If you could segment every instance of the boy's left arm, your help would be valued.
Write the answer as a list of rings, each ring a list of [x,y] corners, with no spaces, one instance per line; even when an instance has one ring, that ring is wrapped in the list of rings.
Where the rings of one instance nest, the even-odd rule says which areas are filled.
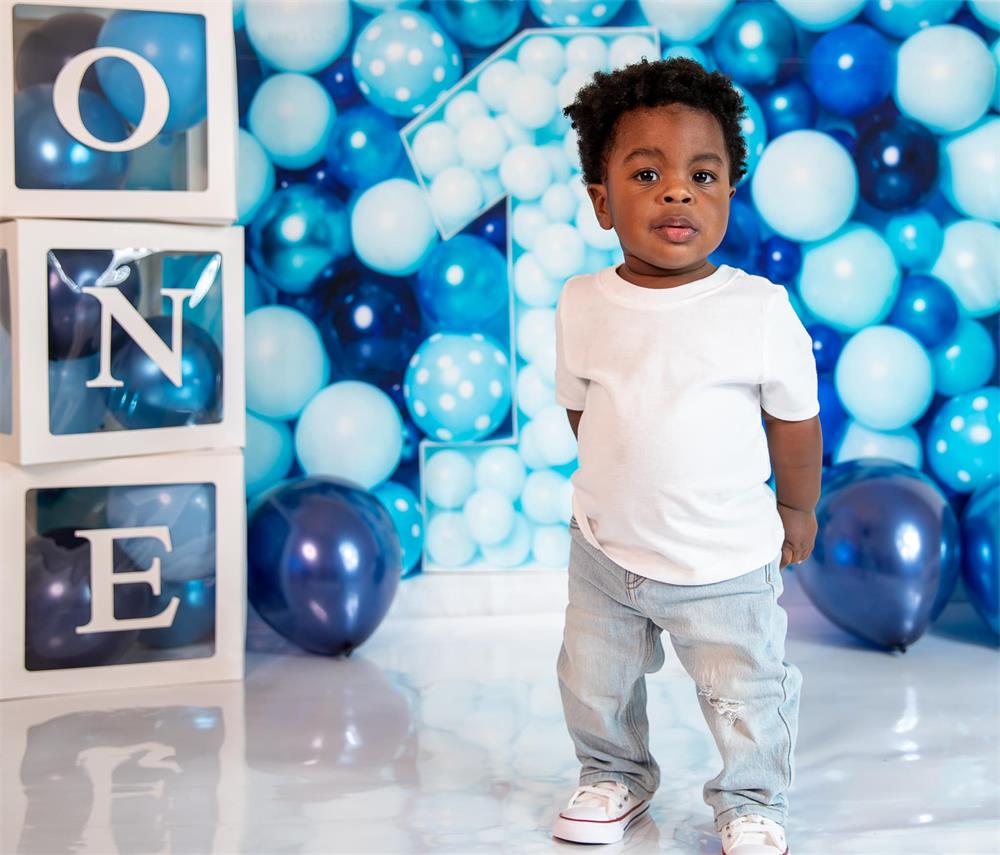
[[[823,447],[819,415],[803,421],[786,421],[776,418],[762,409],[770,458],[776,486],[777,509],[783,523],[785,536],[782,548],[781,569],[792,563],[804,561],[811,553],[818,528],[815,509],[820,497]]]

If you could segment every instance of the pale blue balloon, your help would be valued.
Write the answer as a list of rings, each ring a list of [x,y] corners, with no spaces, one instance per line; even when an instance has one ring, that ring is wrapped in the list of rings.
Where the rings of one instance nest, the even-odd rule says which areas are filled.
[[[431,455],[423,469],[422,483],[428,500],[441,508],[450,509],[461,508],[475,488],[475,472],[473,463],[466,454],[453,450],[442,450]]]
[[[534,528],[532,535],[532,553],[534,558],[538,563],[547,567],[562,568],[567,567],[572,538],[566,525],[547,525]]]
[[[511,371],[509,359],[494,341],[478,333],[468,335],[435,333],[421,345],[411,359],[406,372],[403,389],[407,407],[414,422],[426,435],[436,440],[458,442],[485,438],[496,430],[508,413],[511,402]]]
[[[513,502],[519,497],[526,477],[526,472],[523,462],[513,447],[501,446],[488,449],[477,458],[474,469],[476,486],[481,490],[497,490]]]
[[[369,383],[349,380],[334,383],[317,393],[303,409],[295,428],[295,448],[298,461],[306,473],[328,475],[350,481],[369,491],[387,479],[400,463],[403,447],[403,423],[400,413],[392,399],[379,387]]]
[[[712,36],[725,14],[734,4],[735,0],[700,0],[696,3],[667,3],[662,0],[639,0],[639,6],[649,24],[657,28],[670,41],[701,43]]]
[[[898,430],[911,424],[922,416],[933,398],[933,368],[926,350],[914,337],[900,329],[889,326],[870,326],[855,334],[845,345],[835,368],[835,384],[839,398],[850,415],[867,427],[885,431]]]
[[[523,512],[529,520],[538,525],[552,525],[558,523],[568,523],[572,512],[571,506],[572,490],[571,481],[551,469],[540,469],[530,473],[526,479],[520,500]]]
[[[946,283],[952,290],[965,312],[974,317],[985,317],[1000,310],[1000,229],[994,224],[979,220],[962,220],[948,225],[944,232],[944,242],[940,255],[931,270],[932,274]]]
[[[544,469],[548,466],[544,456],[539,449],[537,428],[532,420],[520,426],[518,442],[518,453],[527,468],[534,471]]]
[[[889,245],[876,231],[868,226],[852,223],[828,240],[810,245],[804,251],[799,287],[803,303],[811,314],[842,332],[851,332],[882,321],[890,311],[898,293],[900,276],[899,269]]]
[[[248,265],[244,266],[244,314],[246,315],[269,302],[268,297],[260,280],[253,268]]]
[[[903,39],[927,27],[945,23],[953,18],[961,5],[961,0],[879,0],[867,4],[864,11],[865,17],[884,32],[897,38]]]
[[[935,416],[926,436],[926,450],[929,464],[937,478],[957,493],[970,493],[988,481],[1000,477],[1000,388],[989,386],[958,395],[945,403]]]
[[[275,185],[275,170],[265,149],[253,135],[241,128],[239,132],[237,155],[237,225],[247,225],[260,207],[273,192]]]
[[[399,483],[391,480],[383,483],[372,492],[391,515],[402,549],[402,562],[404,574],[413,569],[421,558],[424,541],[424,520],[419,501],[410,489]]]
[[[816,130],[796,130],[784,134],[771,141],[764,149],[751,180],[752,197],[759,214],[772,229],[787,238],[799,241],[816,241],[830,236],[848,220],[856,204],[858,192],[857,171],[846,149],[830,136]]]
[[[395,276],[406,276],[416,271],[436,243],[438,234],[427,198],[415,182],[393,177],[368,189],[357,199],[351,212],[351,236],[357,255],[366,265],[379,272]]]
[[[959,211],[969,217],[995,221],[1000,221],[1000,117],[990,116],[972,128],[944,142],[940,149],[941,185],[949,201]]]
[[[941,395],[952,396],[971,391],[985,384],[993,374],[997,359],[996,348],[990,335],[980,323],[968,317],[960,316],[957,327],[951,335],[930,352],[934,371],[936,391]]]
[[[900,266],[915,272],[924,272],[930,269],[939,255],[943,244],[943,231],[939,223],[932,213],[926,210],[915,210],[896,215],[889,219],[885,227],[885,237]]]
[[[967,128],[980,119],[990,106],[997,74],[995,61],[983,39],[972,31],[960,26],[946,24],[922,29],[907,39],[899,49],[897,56],[897,70],[894,98],[901,112],[938,133],[953,133]]]
[[[550,163],[540,149],[532,145],[520,144],[513,147],[505,154],[500,164],[499,177],[505,191],[521,202],[539,199],[551,183],[553,177]]]
[[[571,463],[577,459],[578,447],[577,440],[569,424],[565,409],[557,403],[553,403],[539,410],[532,421],[536,425],[538,448],[550,466],[561,466]]]
[[[467,500],[463,508],[463,512],[471,535],[478,544],[496,544],[502,541],[511,533],[514,523],[514,505],[510,498],[498,490],[488,488],[476,490]]]
[[[431,515],[426,532],[426,547],[429,556],[434,563],[449,568],[460,567],[471,562],[477,552],[477,545],[469,531],[468,525],[463,514],[456,511],[440,511]]]
[[[462,73],[461,54],[455,43],[433,18],[420,12],[408,10],[396,10],[383,13],[367,23],[355,41],[351,65],[359,88],[368,101],[391,115],[409,118],[421,113],[458,80]]]
[[[329,379],[330,365],[321,337],[314,323],[302,313],[288,306],[263,306],[247,315],[245,323],[246,377],[246,404],[248,409],[263,417],[281,420],[295,419],[306,404]]]
[[[264,148],[275,165],[288,169],[303,169],[317,163],[323,156],[336,116],[336,109],[330,95],[314,78],[298,73],[280,73],[267,78],[258,89],[251,103],[247,116],[249,130]]]
[[[503,568],[510,568],[519,566],[525,563],[531,555],[532,547],[532,527],[521,512],[515,512],[514,521],[511,532],[504,540],[496,544],[485,544],[480,548],[486,563],[493,566]]]
[[[918,470],[922,467],[923,459],[922,440],[914,427],[908,426],[895,431],[882,431],[874,430],[852,419],[845,430],[833,456],[833,463],[837,464],[851,460],[870,457],[876,457],[895,460]]]
[[[310,73],[318,71],[329,65],[341,54],[349,39],[351,31],[351,11],[347,2],[302,2],[298,0],[245,0],[244,19],[248,37],[257,54],[271,66],[282,71]]]
[[[247,497],[251,498],[272,487],[284,478],[291,468],[294,458],[292,434],[286,422],[261,418],[247,412],[246,419],[245,476]]]
[[[776,4],[785,10],[799,26],[806,30],[817,32],[824,31],[848,22],[859,14],[866,0],[775,0]]]

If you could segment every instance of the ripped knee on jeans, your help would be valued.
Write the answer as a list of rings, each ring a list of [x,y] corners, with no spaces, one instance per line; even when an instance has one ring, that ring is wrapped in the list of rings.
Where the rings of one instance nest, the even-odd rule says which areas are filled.
[[[698,696],[706,698],[707,703],[711,706],[721,715],[727,718],[731,726],[735,724],[744,705],[742,701],[732,699],[720,698],[712,695],[712,685],[698,687]]]

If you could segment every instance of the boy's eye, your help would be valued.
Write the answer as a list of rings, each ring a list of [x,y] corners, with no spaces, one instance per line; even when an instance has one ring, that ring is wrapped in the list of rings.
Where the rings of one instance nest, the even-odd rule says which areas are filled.
[[[636,173],[636,178],[643,183],[651,183],[656,181],[658,176],[654,169],[643,169]]]
[[[698,183],[707,184],[712,182],[715,180],[715,176],[708,172],[704,171],[699,171],[693,174],[694,180]]]

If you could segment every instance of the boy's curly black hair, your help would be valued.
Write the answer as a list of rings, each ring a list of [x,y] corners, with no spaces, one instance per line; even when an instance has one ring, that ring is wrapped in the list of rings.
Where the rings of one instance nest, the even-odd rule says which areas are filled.
[[[592,80],[578,91],[575,101],[563,110],[578,135],[578,146],[585,184],[603,183],[607,158],[620,116],[630,110],[680,104],[710,112],[721,124],[730,164],[730,185],[734,187],[746,171],[747,147],[741,131],[740,121],[746,109],[742,96],[732,85],[731,78],[719,72],[708,72],[698,63],[683,56],[651,62],[644,58],[639,62],[608,73],[597,71]]]

